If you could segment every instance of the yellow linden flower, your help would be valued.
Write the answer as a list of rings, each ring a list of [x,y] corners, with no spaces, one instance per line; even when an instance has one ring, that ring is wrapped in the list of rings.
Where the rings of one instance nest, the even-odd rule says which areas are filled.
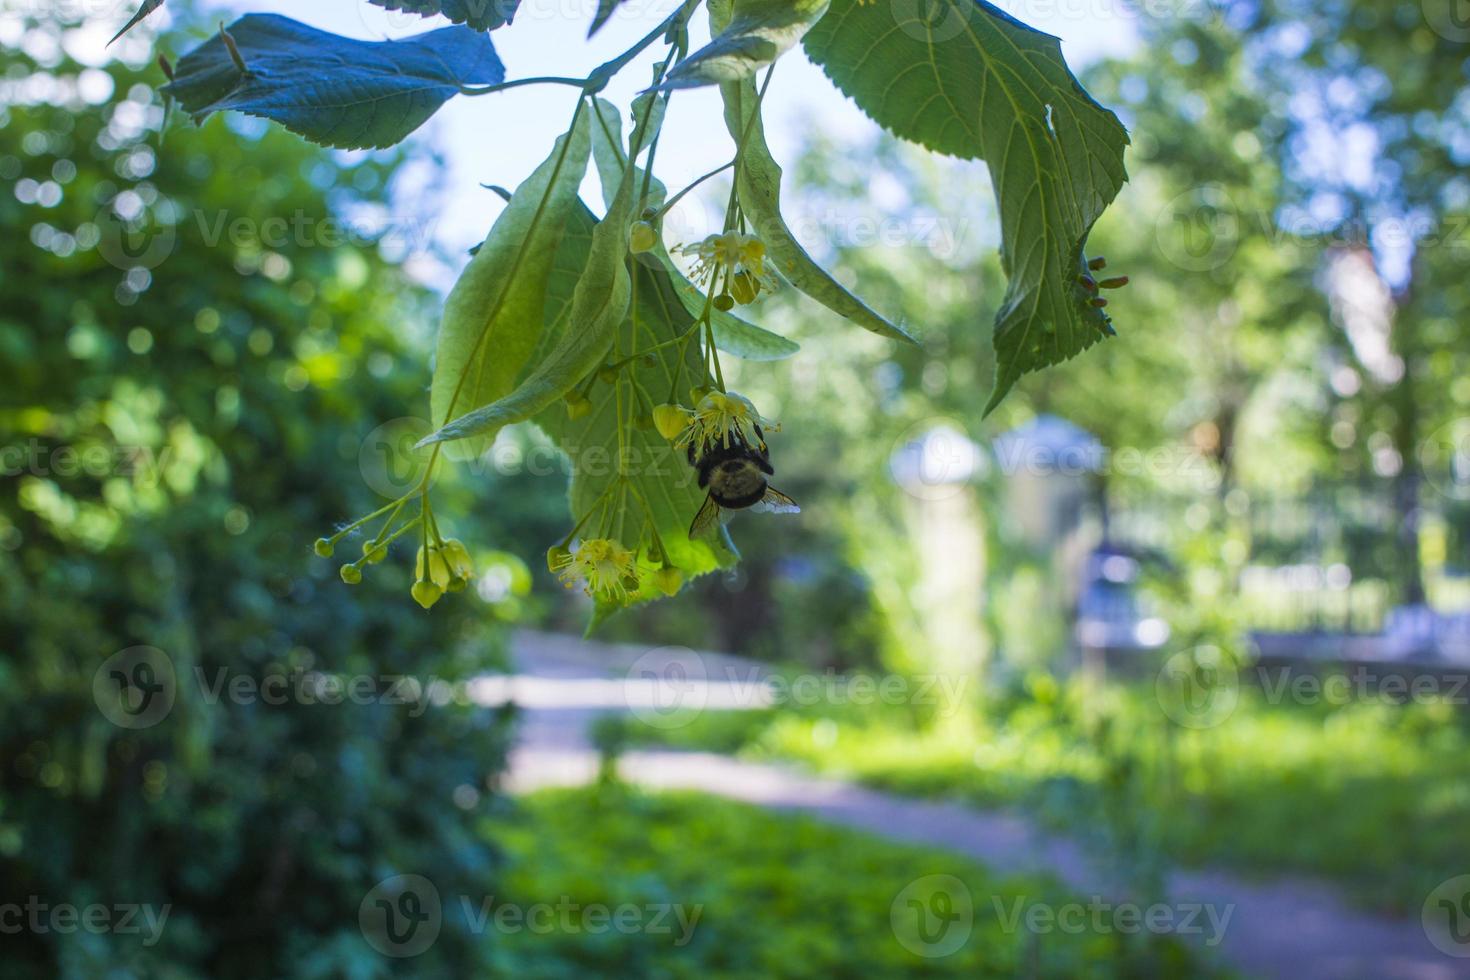
[[[779,424],[761,415],[750,400],[735,392],[710,391],[702,397],[694,411],[692,420],[676,442],[678,446],[686,446],[693,442],[700,450],[715,444],[731,445],[732,440],[741,439],[763,445],[763,439],[754,429],[776,432],[781,430]]]
[[[765,244],[757,237],[732,231],[709,236],[700,242],[680,247],[678,251],[697,260],[692,272],[693,281],[706,286],[718,273],[722,274],[736,301],[746,303],[752,301],[762,288],[772,290],[779,285],[774,273],[767,265]]]
[[[626,599],[629,590],[638,588],[635,554],[612,539],[587,539],[580,542],[575,550],[557,557],[555,570],[568,589],[580,583],[588,595],[598,595],[621,600]]]

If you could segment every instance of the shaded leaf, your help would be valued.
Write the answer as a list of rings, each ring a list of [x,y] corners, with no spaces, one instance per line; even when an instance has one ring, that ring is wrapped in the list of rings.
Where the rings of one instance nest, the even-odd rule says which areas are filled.
[[[750,77],[761,68],[770,64],[795,45],[827,10],[830,0],[712,0],[710,7],[711,20],[718,25],[710,43],[678,64],[658,88],[675,89],[738,81]]]
[[[462,23],[476,30],[493,30],[512,22],[522,0],[369,0],[375,5],[391,10],[408,12],[427,17],[441,15],[458,24]]]
[[[805,38],[806,53],[873,119],[899,136],[939,152],[987,162],[1000,208],[1003,265],[1010,282],[993,331],[998,369],[989,412],[1022,374],[1065,360],[1114,332],[1110,321],[1076,280],[1086,270],[1085,243],[1092,226],[1126,179],[1122,155],[1129,138],[1115,115],[1092,100],[1065,65],[1058,40],[1023,24],[983,0],[939,0],[908,5],[835,0],[832,9]]]
[[[235,110],[270,119],[318,144],[341,148],[383,148],[399,142],[430,118],[463,85],[496,84],[504,79],[504,69],[488,36],[463,26],[446,28],[401,41],[363,42],[320,31],[285,17],[253,14],[236,21],[227,31],[247,69],[241,71],[222,34],[216,36],[180,59],[173,81],[163,89],[200,123],[215,111]]]
[[[615,11],[626,0],[599,0],[598,8],[594,16],[588,32],[589,37],[596,34],[606,23]]]
[[[517,189],[448,297],[439,334],[431,396],[431,420],[440,425],[469,409],[486,405],[508,394],[540,340],[548,279],[566,222],[578,201],[577,190],[585,174],[590,150],[588,116],[583,112],[572,130],[558,139],[551,155]],[[482,441],[468,450],[473,454],[486,447]]]
[[[617,481],[620,446],[629,490],[612,489],[605,523],[600,512],[586,527],[585,536],[609,536],[640,552],[640,588],[628,596],[628,605],[665,597],[650,577],[659,564],[648,561],[646,548],[654,540],[647,527],[655,528],[669,562],[689,579],[733,564],[739,558],[723,528],[700,540],[689,540],[686,531],[706,496],[683,453],[674,449],[655,429],[626,425],[632,413],[652,406],[641,403],[640,388],[653,400],[664,400],[673,389],[712,384],[693,338],[686,348],[671,346],[652,353],[653,365],[634,360],[621,371],[615,385],[598,380],[588,392],[592,407],[587,414],[573,421],[562,405],[552,405],[534,419],[568,457],[572,474],[569,490],[570,511],[576,519],[600,502]],[[661,270],[635,263],[633,274],[637,298],[620,328],[626,345],[636,327],[639,347],[644,348],[685,335],[694,322],[673,296],[670,280]],[[573,290],[591,250],[597,219],[582,205],[567,224],[547,296],[547,337],[564,333],[572,327]],[[593,625],[620,607],[618,603],[601,600]],[[623,441],[619,441],[617,421],[620,407],[625,421]]]
[[[145,0],[130,20],[112,37],[108,44],[115,42],[152,13],[163,6],[164,0]]]

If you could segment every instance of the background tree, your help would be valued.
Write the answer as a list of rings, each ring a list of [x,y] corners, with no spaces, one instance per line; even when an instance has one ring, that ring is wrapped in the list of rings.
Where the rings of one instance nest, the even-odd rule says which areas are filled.
[[[165,108],[138,71],[82,66],[62,54],[67,27],[53,20],[27,23],[27,51],[3,50],[0,161],[3,178],[0,301],[0,442],[6,453],[0,512],[0,874],[10,895],[57,903],[145,903],[172,908],[159,945],[144,948],[137,936],[45,933],[5,937],[8,975],[90,977],[118,968],[155,976],[369,976],[383,963],[359,931],[358,907],[377,882],[405,870],[427,875],[443,889],[489,890],[497,858],[471,828],[491,806],[506,747],[507,719],[457,700],[431,704],[431,681],[454,682],[502,663],[503,636],[492,624],[524,588],[525,568],[487,551],[477,556],[489,599],[429,618],[408,602],[409,571],[389,569],[351,593],[312,551],[311,539],[352,509],[377,506],[383,436],[368,437],[423,389],[420,348],[427,296],[354,229],[364,213],[390,214],[390,180],[406,153],[352,163],[255,124],[209,127],[185,140],[159,137]],[[172,709],[116,724],[108,717],[108,658],[138,644],[159,649],[177,681]],[[421,962],[447,973],[473,973],[487,949],[452,921]],[[288,693],[283,704],[231,697],[231,683],[276,678]],[[356,703],[330,704],[333,683],[368,677]]]

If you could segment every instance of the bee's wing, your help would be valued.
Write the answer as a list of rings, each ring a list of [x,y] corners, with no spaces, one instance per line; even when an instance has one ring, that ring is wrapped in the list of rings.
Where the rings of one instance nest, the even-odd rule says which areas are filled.
[[[751,510],[763,513],[789,514],[800,513],[801,508],[792,498],[777,490],[768,486],[765,494],[762,499],[752,506]]]
[[[720,507],[711,494],[707,494],[705,502],[693,519],[687,536],[692,540],[702,537],[712,528],[717,525],[720,515]]]

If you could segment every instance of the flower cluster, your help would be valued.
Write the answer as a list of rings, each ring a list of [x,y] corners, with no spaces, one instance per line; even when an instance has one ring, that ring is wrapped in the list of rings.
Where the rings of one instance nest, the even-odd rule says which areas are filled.
[[[753,302],[762,290],[773,291],[780,285],[774,271],[766,261],[766,246],[758,237],[733,231],[708,236],[698,243],[681,246],[677,249],[681,254],[697,259],[692,271],[693,280],[702,285],[711,285],[718,281],[723,284],[723,290],[716,299],[727,297],[729,302],[743,305]]]
[[[313,548],[321,558],[332,557],[339,541],[382,515],[387,515],[378,534],[363,543],[361,559],[341,565],[339,572],[342,581],[352,586],[362,582],[364,568],[385,561],[393,543],[408,534],[418,532],[424,540],[417,552],[415,580],[410,592],[414,600],[426,609],[436,604],[445,593],[463,591],[474,574],[472,560],[464,543],[458,539],[442,537],[426,496],[421,496],[421,513],[399,523],[411,495],[407,495],[339,530],[333,536],[318,539]]]
[[[588,595],[612,598],[622,601],[639,588],[635,554],[616,540],[601,538],[580,540],[575,549],[557,548],[548,554],[548,567],[561,578],[566,588],[573,588],[580,584]]]
[[[669,404],[658,406],[654,411],[655,426],[663,437],[681,449],[693,446],[697,453],[717,445],[729,446],[733,441],[751,442],[764,448],[764,431],[779,432],[780,427],[778,423],[761,415],[750,400],[736,392],[709,391],[694,393],[695,409],[689,409]]]

